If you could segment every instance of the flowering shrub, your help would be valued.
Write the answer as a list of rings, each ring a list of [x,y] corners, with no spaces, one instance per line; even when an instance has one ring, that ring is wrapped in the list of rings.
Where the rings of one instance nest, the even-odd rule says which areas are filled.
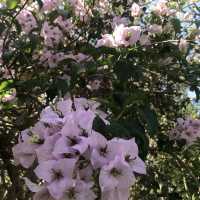
[[[76,199],[128,199],[128,197],[136,199],[199,199],[199,168],[198,149],[195,145],[198,137],[198,120],[179,120],[187,116],[186,109],[191,102],[187,96],[186,91],[190,90],[196,93],[196,102],[200,98],[199,79],[200,74],[199,69],[199,3],[195,1],[170,1],[88,0],[3,0],[0,4],[0,104],[0,174],[2,182],[0,186],[0,199],[7,200],[29,200],[31,196],[24,186],[24,179],[30,190],[35,192],[34,198],[39,200],[52,199],[62,200],[67,199],[67,195]],[[192,144],[185,151],[185,145],[178,141],[184,138],[188,144]],[[177,127],[173,127],[174,121],[179,118]],[[146,174],[136,178],[138,174]]]

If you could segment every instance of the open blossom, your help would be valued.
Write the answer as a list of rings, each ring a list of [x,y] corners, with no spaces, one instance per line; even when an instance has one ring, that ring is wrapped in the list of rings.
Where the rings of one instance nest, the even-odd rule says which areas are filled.
[[[141,28],[138,26],[125,27],[125,26],[121,24],[122,25],[117,26],[114,31],[113,35],[115,40],[115,43],[119,46],[125,46],[125,47],[135,44],[140,38]]]
[[[56,44],[57,44],[61,41],[63,37],[63,33],[62,32],[57,26],[49,25],[49,23],[48,22],[44,22],[41,32],[41,35],[44,39],[44,44],[47,46],[52,47]]]
[[[55,199],[59,199],[64,195],[65,189],[64,187],[63,189],[63,184],[65,183],[66,179],[69,179],[73,177],[73,172],[76,160],[74,159],[61,159],[59,160],[51,160],[40,163],[36,169],[34,171],[38,178],[45,180],[45,181],[50,184],[47,187],[50,193]]]
[[[54,24],[55,22],[58,26],[59,25],[60,28],[62,28],[62,30],[67,32],[71,31],[71,30],[74,26],[72,22],[72,19],[71,18],[67,19],[65,19],[61,16],[59,16],[54,20]]]
[[[77,200],[93,200],[97,197],[91,189],[92,185],[89,183],[85,183],[84,181],[78,180],[68,180],[64,183],[63,188],[64,186],[65,190],[63,197],[59,200],[72,200],[70,199]]]
[[[188,145],[190,145],[195,142],[199,137],[200,139],[200,120],[196,119],[186,118],[187,119],[179,118],[178,117],[176,127],[170,131],[170,139],[181,140],[181,139],[185,140]]]
[[[57,8],[59,3],[59,0],[43,0],[42,3],[43,1],[43,5],[42,9],[45,11],[51,11]]]
[[[136,3],[133,3],[131,7],[131,15],[134,17],[140,16],[141,14],[141,10],[140,6]]]
[[[114,37],[110,34],[105,34],[101,36],[103,37],[102,38],[98,40],[96,46],[95,47],[97,48],[102,46],[111,47],[109,48],[116,47],[117,46],[115,42]]]
[[[130,167],[126,164],[122,158],[117,156],[117,157],[107,165],[106,165],[101,169],[99,178],[99,182],[102,192],[106,192],[107,191],[111,192],[116,189],[116,188],[120,190],[120,189],[129,188],[134,183],[135,179],[134,175],[132,172]]]
[[[56,105],[48,106],[41,112],[39,121],[32,127],[23,131],[20,136],[18,143],[13,148],[13,153],[16,164],[20,164],[26,168],[30,168],[34,163],[38,164],[34,170],[36,177],[43,182],[39,185],[24,177],[25,182],[30,190],[35,193],[33,197],[34,200],[94,200],[98,198],[92,188],[100,184],[101,200],[114,200],[114,197],[119,200],[123,199],[128,200],[129,194],[129,187],[133,185],[135,181],[135,174],[146,174],[146,169],[145,165],[138,155],[138,148],[134,138],[128,140],[117,138],[108,140],[100,133],[93,130],[93,121],[97,115],[108,125],[108,121],[106,120],[107,114],[97,108],[101,105],[97,102],[83,98],[74,98],[73,100],[67,99],[63,101],[59,101]],[[99,174],[97,178],[94,181],[94,174]]]
[[[154,13],[160,16],[168,15],[170,11],[166,4],[167,2],[164,0],[160,0],[162,1],[158,2],[154,8]]]
[[[37,23],[35,18],[31,12],[27,10],[23,9],[17,16],[16,18],[19,23],[21,26],[23,31],[27,34],[35,28],[37,27]]]
[[[58,52],[58,53],[51,51],[53,50],[44,49],[39,56],[36,56],[36,58],[39,58],[39,64],[44,65],[42,66],[47,66],[51,68],[54,68],[58,66],[59,62],[60,62],[66,58],[66,55],[62,52]]]
[[[109,47],[113,47],[126,46],[124,47],[130,46],[134,44],[140,39],[141,30],[142,29],[138,26],[125,27],[124,24],[119,24],[121,25],[116,26],[114,30],[113,35],[107,34],[103,35],[101,39],[97,41],[96,47],[106,46]]]

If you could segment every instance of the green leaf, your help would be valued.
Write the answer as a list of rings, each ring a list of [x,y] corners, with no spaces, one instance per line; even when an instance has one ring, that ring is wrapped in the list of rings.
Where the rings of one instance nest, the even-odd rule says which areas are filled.
[[[116,73],[118,78],[122,81],[124,82],[124,81],[126,82],[134,73],[134,69],[130,62],[124,61],[126,60],[120,60],[122,61],[118,61],[115,66],[114,69],[115,73]]]
[[[148,106],[144,106],[139,109],[139,114],[141,118],[141,120],[145,122],[146,123],[146,127],[149,134],[151,135],[155,134],[158,130],[159,125],[158,121],[157,116],[154,110],[153,110]]]
[[[43,6],[43,4],[42,0],[37,0],[37,2],[40,8],[44,7]]]
[[[146,134],[145,135],[145,130],[143,126],[141,124],[137,119],[129,119],[121,122],[126,129],[129,130],[130,133],[129,138],[133,138],[134,137],[139,149],[139,156],[144,160],[145,160],[149,150],[149,140]]]
[[[10,89],[10,87],[13,82],[13,80],[4,80],[6,81],[2,81],[0,84],[0,93],[7,90],[9,87]]]
[[[105,137],[106,135],[107,128],[106,125],[103,121],[98,115],[94,120],[93,123],[93,128],[92,129],[103,134]]]
[[[172,18],[171,21],[172,24],[176,33],[180,33],[181,31],[181,24],[180,20],[176,18]]]
[[[130,134],[129,130],[125,128],[122,124],[123,123],[121,123],[117,121],[111,121],[110,125],[107,126],[107,134],[109,137],[110,138],[117,137],[126,138],[130,138]]]
[[[17,7],[17,4],[21,3],[20,2],[20,0],[7,0],[6,3],[6,4],[9,9],[13,9]]]

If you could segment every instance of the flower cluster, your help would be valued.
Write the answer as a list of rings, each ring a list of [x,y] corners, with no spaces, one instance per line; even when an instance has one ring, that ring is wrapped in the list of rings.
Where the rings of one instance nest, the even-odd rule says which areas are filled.
[[[37,27],[37,23],[35,18],[31,12],[27,10],[23,9],[16,18],[21,26],[22,30],[26,33],[28,34],[31,31],[35,28]]]
[[[186,118],[187,119],[179,118],[177,120],[177,124],[175,128],[171,130],[170,134],[170,138],[172,139],[179,140],[184,139],[188,145],[192,144],[194,142],[199,138],[200,138],[200,120],[196,119]]]
[[[108,140],[100,133],[93,130],[93,122],[96,116],[99,116],[106,124],[110,123],[106,120],[107,114],[97,108],[101,105],[94,101],[88,100],[84,98],[74,98],[73,101],[69,99],[63,101],[59,101],[54,107],[49,106],[44,109],[40,116],[40,120],[36,123],[34,127],[25,130],[21,132],[18,143],[13,147],[13,151],[15,162],[26,168],[37,165],[34,171],[39,180],[42,180],[42,183],[38,185],[25,178],[26,183],[31,191],[35,192],[34,200],[65,200],[69,199],[80,200],[94,200],[101,191],[101,200],[124,199],[128,199],[129,193],[129,187],[132,186],[135,180],[135,173],[142,174],[146,173],[145,165],[138,155],[138,148],[134,138],[127,140],[119,138],[115,138]]]
[[[44,44],[47,46],[52,47],[60,42],[61,42],[62,38],[63,38],[63,34],[61,30],[60,31],[59,27],[50,25],[49,24],[48,22],[44,22],[41,32],[41,35],[44,39]]]
[[[161,1],[159,1],[154,8],[154,13],[159,16],[165,16],[170,14],[170,10],[167,5],[167,1],[163,0]]]
[[[43,0],[42,3],[43,1],[43,5],[42,9],[45,11],[51,11],[57,8],[59,3],[59,0]]]
[[[123,25],[125,24],[121,24],[117,26],[116,26],[112,35],[108,34],[103,35],[102,37],[103,38],[97,41],[96,47],[106,46],[109,47],[113,47],[124,46],[126,47],[135,44],[140,38],[141,29],[139,26],[135,26],[127,27]]]
[[[75,17],[76,15],[80,20],[85,22],[88,21],[91,14],[91,12],[87,5],[86,6],[86,2],[83,0],[71,0],[69,1],[74,10]]]

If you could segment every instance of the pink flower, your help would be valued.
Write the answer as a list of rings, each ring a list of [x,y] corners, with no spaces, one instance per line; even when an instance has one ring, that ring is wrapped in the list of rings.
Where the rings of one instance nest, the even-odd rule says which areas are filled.
[[[60,101],[57,103],[56,108],[58,110],[65,116],[71,112],[72,110],[72,100],[71,99],[67,99],[63,101]]]
[[[57,43],[61,42],[62,38],[63,38],[63,34],[61,30],[56,26],[49,25],[48,22],[44,22],[41,32],[41,34],[40,34],[44,39],[44,43],[46,46],[53,47],[53,46],[59,44]]]
[[[100,168],[109,162],[111,160],[108,157],[109,150],[108,149],[108,144],[107,140],[104,136],[97,132],[93,131],[91,136],[89,138],[89,146],[92,147],[91,158],[91,162],[93,166],[95,169]]]
[[[127,164],[122,158],[117,156],[117,157],[107,165],[106,165],[101,169],[99,178],[99,182],[101,189],[102,192],[111,191],[117,188],[118,190],[122,189],[126,189],[128,188],[134,183],[135,179],[134,174],[133,174],[131,169]]]
[[[181,37],[179,44],[179,49],[182,53],[186,53],[189,45],[187,41],[188,40],[186,40],[182,38]]]
[[[65,190],[64,194],[60,200],[91,200],[95,200],[96,196],[92,190],[91,189],[92,185],[88,183],[86,183],[80,180],[66,180],[63,186],[65,189]]]
[[[12,149],[15,162],[17,165],[20,164],[25,168],[27,168],[31,167],[36,158],[35,149],[39,146],[35,144],[19,143],[12,148]]]
[[[39,191],[33,196],[33,200],[55,200],[51,195],[49,192],[50,191],[46,188],[48,187],[43,186],[40,191]]]
[[[49,66],[47,67],[53,68],[57,67],[59,63],[60,62],[66,58],[66,55],[62,52],[56,53],[51,50],[44,49],[42,53],[40,54],[42,55],[37,56],[36,54],[36,58],[37,60],[39,56],[39,63],[42,65]]]
[[[33,127],[22,132],[19,138],[19,143],[13,147],[14,158],[19,165],[19,163],[26,168],[30,167],[35,160],[39,163],[34,171],[37,177],[40,181],[40,184],[32,183],[29,179],[25,178],[26,184],[31,191],[36,193],[33,198],[35,200],[68,200],[72,199],[83,200],[95,200],[96,196],[93,191],[94,181],[94,176],[98,175],[97,180],[101,190],[101,200],[128,199],[129,193],[129,187],[134,183],[135,179],[134,173],[145,174],[146,170],[144,162],[138,157],[138,148],[134,138],[129,140],[114,138],[108,141],[104,136],[92,129],[94,118],[98,115],[106,122],[106,114],[97,108],[101,105],[98,102],[81,98],[73,98],[60,101],[54,106],[49,106],[44,109],[41,114],[40,119]],[[198,130],[200,123],[193,123],[193,129]]]
[[[179,118],[178,117],[176,126],[175,128],[171,130],[169,135],[171,140],[180,140],[182,139],[186,141],[187,145],[189,145],[193,144],[196,140],[200,138],[200,120],[197,120],[189,118],[183,119],[184,118]]]
[[[128,26],[129,22],[130,23],[128,18],[126,17],[115,16],[113,19],[112,26],[114,29],[116,26],[120,26],[118,25],[123,24],[124,26]]]
[[[56,199],[60,199],[63,195],[65,191],[65,188],[63,188],[63,184],[65,183],[66,179],[71,179],[73,176],[74,169],[76,161],[76,159],[61,159],[57,161],[55,160],[50,160],[40,163],[36,169],[34,171],[38,178],[42,179],[48,183],[49,183],[47,187],[52,197]]]
[[[88,109],[87,111],[83,110],[77,110],[77,112],[75,112],[75,118],[79,127],[84,130],[88,133],[90,133],[92,129],[94,119],[96,116],[94,112]]]
[[[50,106],[49,106],[45,108],[40,115],[40,121],[44,123],[46,123],[52,125],[62,125],[64,123],[64,119],[59,116],[57,112],[56,114],[55,110],[54,112]]]
[[[39,147],[35,150],[36,152],[37,158],[39,163],[40,163],[44,161],[55,159],[55,158],[52,153],[53,153],[54,147],[56,142],[60,136],[58,133],[57,135],[49,136],[45,139],[44,144]]]
[[[63,30],[67,32],[71,30],[69,29],[72,29],[74,26],[72,22],[72,21],[71,17],[70,19],[65,19],[61,16],[59,16],[54,20],[54,24],[55,22],[58,26],[59,24],[59,27]]]
[[[79,136],[61,136],[55,144],[55,149],[54,147],[53,155],[58,158],[61,156],[70,155],[77,155],[82,154],[87,150],[88,146],[87,138]]]
[[[23,9],[17,16],[16,18],[19,23],[21,26],[23,31],[27,34],[35,28],[37,27],[37,23],[35,18],[30,11]]]
[[[12,148],[15,162],[17,164],[21,164],[23,167],[28,168],[32,165],[36,158],[36,154],[35,151],[39,146],[43,144],[43,138],[41,135],[35,134],[29,129],[25,129],[27,130],[22,131],[20,136],[19,137],[19,143],[17,144]]]
[[[117,26],[114,31],[113,35],[116,43],[119,46],[126,46],[124,47],[130,46],[136,43],[140,38],[141,28],[138,26],[124,27],[124,25],[120,24],[122,25]]]
[[[165,0],[161,0],[163,1],[158,2],[154,8],[154,13],[160,16],[168,15],[169,13],[169,9],[166,4],[167,2]]]
[[[82,132],[82,131],[78,125],[75,119],[74,113],[72,113],[68,114],[66,117],[65,115],[66,120],[65,118],[65,123],[61,130],[61,134],[64,136],[69,136],[67,137],[74,136],[80,136]]]
[[[95,47],[98,48],[102,46],[110,47],[113,48],[111,47],[116,47],[116,44],[114,39],[112,35],[108,34],[102,35],[102,38],[101,39],[97,41],[97,43]]]
[[[129,165],[131,167],[132,171],[141,174],[146,174],[146,167],[144,162],[139,158],[138,153],[138,147],[136,143],[135,144],[135,139],[133,138],[129,140],[126,140],[118,138],[111,139],[113,147],[116,146],[118,146],[119,152],[119,156],[121,153],[121,155],[124,159]]]
[[[45,11],[51,11],[57,8],[59,3],[59,0],[43,0],[43,5],[42,9]]]
[[[87,6],[84,0],[71,0],[69,1],[74,10],[75,15],[78,17],[79,17],[80,20],[86,22],[88,21],[91,15],[91,11],[90,10]]]
[[[140,6],[136,3],[133,3],[131,9],[131,14],[133,17],[137,17],[141,15],[141,10]]]

